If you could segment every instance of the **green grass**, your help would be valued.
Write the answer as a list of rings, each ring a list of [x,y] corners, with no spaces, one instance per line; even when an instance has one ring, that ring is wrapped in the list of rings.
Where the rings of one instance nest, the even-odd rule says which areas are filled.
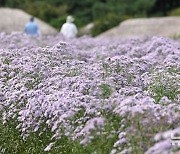
[[[91,142],[85,145],[81,145],[80,142],[83,138],[75,140],[72,140],[63,134],[60,139],[57,139],[51,150],[48,152],[43,151],[49,143],[55,141],[55,139],[51,140],[52,132],[48,129],[42,133],[39,137],[39,134],[46,125],[42,126],[42,128],[36,132],[31,134],[26,140],[23,140],[21,136],[21,132],[16,129],[18,123],[13,120],[9,121],[3,125],[1,120],[0,123],[0,153],[3,154],[43,154],[47,153],[52,154],[90,154],[94,153],[101,154],[109,154],[113,148],[114,143],[118,140],[118,131],[122,132],[127,131],[127,135],[126,138],[129,144],[121,145],[121,149],[126,149],[131,146],[132,150],[132,154],[142,154],[150,147],[154,144],[153,136],[156,134],[173,128],[173,124],[167,124],[166,120],[162,118],[159,122],[149,122],[152,124],[143,124],[143,119],[149,118],[148,113],[143,115],[141,114],[137,115],[134,117],[129,116],[125,118],[125,123],[124,127],[120,130],[121,123],[122,117],[119,116],[107,110],[102,112],[102,116],[106,118],[104,129],[99,129],[91,131],[91,136],[94,136],[94,139],[91,140]],[[76,119],[81,117],[85,114],[83,109],[76,117]],[[97,130],[101,134],[96,135]]]
[[[113,91],[110,85],[106,84],[101,84],[99,87],[101,91],[101,98],[105,99],[110,97]]]
[[[64,135],[59,139],[56,142],[53,148],[49,152],[45,152],[44,150],[49,143],[52,135],[52,133],[49,128],[41,135],[39,136],[41,129],[35,133],[31,133],[31,135],[25,140],[23,140],[21,136],[21,132],[16,129],[16,126],[19,124],[13,120],[9,121],[5,124],[3,125],[1,120],[0,123],[0,153],[3,154],[38,154],[36,153],[42,154],[46,153],[55,154],[83,154],[85,153],[90,154],[96,151],[99,154],[105,154],[110,152],[113,147],[114,142],[117,140],[117,134],[112,134],[112,137],[108,139],[107,138],[111,133],[112,130],[118,131],[117,130],[119,127],[120,118],[117,116],[109,116],[108,114],[109,119],[106,120],[106,124],[104,128],[106,130],[98,130],[100,131],[100,135],[96,136],[94,131],[91,132],[95,137],[91,142],[85,146],[81,145],[79,141],[78,140],[74,141],[70,139]],[[53,142],[56,140],[51,140]]]
[[[178,94],[180,94],[180,91],[178,91],[179,87],[178,82],[179,84],[180,80],[174,77],[175,74],[173,74],[175,70],[171,68],[172,69],[168,69],[169,74],[167,76],[167,73],[159,73],[154,77],[152,79],[151,83],[149,85],[148,89],[152,98],[154,98],[156,103],[160,103],[159,102],[163,96],[167,97],[168,99],[173,101],[177,99]]]

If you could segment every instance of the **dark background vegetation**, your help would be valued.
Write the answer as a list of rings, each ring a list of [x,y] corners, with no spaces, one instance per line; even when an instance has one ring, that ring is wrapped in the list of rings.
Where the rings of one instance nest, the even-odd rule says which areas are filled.
[[[117,25],[122,21],[130,18],[145,17],[160,16],[175,15],[180,16],[180,0],[0,0],[0,6],[3,7],[19,8],[33,15],[34,16],[39,18],[48,23],[52,26],[59,30],[62,25],[65,21],[66,17],[70,14],[76,18],[75,22],[79,28],[84,26],[94,21],[95,25],[91,35],[95,36]]]

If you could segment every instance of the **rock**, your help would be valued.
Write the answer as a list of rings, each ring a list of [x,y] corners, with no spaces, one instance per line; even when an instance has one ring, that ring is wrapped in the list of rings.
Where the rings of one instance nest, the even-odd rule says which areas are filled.
[[[180,37],[180,17],[157,17],[155,18],[144,18],[130,19],[123,22],[118,26],[103,33],[98,36],[99,37],[123,37],[127,38],[139,36],[156,36],[175,37]]]
[[[86,35],[90,35],[94,26],[94,23],[90,23],[88,24],[79,30],[79,35],[78,33],[79,36]]]
[[[9,33],[16,31],[24,31],[25,24],[28,22],[31,16],[31,15],[19,9],[4,8],[0,8],[0,32],[4,32]],[[35,18],[35,22],[38,24],[42,35],[51,35],[56,34],[58,33],[56,29],[50,26],[44,22],[39,19]]]

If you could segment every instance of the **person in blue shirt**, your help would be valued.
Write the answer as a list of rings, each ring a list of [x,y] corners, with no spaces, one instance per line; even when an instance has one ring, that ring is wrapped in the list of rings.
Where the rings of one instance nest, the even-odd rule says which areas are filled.
[[[34,17],[31,17],[29,22],[25,25],[25,33],[30,36],[40,36],[40,33],[39,28],[36,22],[34,22]]]

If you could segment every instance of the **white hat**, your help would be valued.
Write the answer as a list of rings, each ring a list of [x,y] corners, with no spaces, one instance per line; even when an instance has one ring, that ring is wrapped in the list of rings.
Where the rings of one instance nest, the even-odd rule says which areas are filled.
[[[71,16],[67,16],[66,22],[73,22],[74,20],[75,19]]]

